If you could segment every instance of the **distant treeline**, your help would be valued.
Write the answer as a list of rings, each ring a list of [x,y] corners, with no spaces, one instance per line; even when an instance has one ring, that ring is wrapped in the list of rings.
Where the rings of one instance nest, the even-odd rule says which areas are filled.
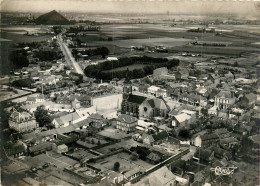
[[[26,47],[35,48],[39,48],[42,44],[44,42],[20,42],[14,45],[15,48],[22,48]]]
[[[87,31],[99,31],[101,27],[100,26],[92,25],[87,25],[89,26],[84,26],[70,27],[67,31],[67,33],[75,33]]]
[[[129,66],[135,64],[148,64],[142,69],[134,69],[133,71],[129,71],[129,75],[130,79],[132,79],[141,78],[152,74],[154,69],[162,67],[166,67],[169,69],[173,67],[175,67],[179,65],[179,60],[177,59],[168,60],[167,58],[156,58],[145,56],[141,56],[143,57],[123,57],[118,59],[120,60],[116,61],[112,61],[114,62],[108,61],[104,62],[97,65],[91,65],[86,67],[84,71],[85,75],[92,78],[102,79],[107,80],[111,80],[112,78],[116,78],[121,79],[125,77],[125,74],[126,70],[110,72],[105,72],[103,71],[110,70],[120,67]]]

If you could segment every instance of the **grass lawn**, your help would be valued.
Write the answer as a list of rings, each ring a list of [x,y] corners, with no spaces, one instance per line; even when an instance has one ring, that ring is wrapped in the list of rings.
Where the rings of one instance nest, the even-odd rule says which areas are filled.
[[[113,72],[127,70],[128,67],[129,71],[131,71],[135,69],[142,69],[146,66],[148,65],[140,64],[132,64],[134,65],[119,67],[114,69],[103,71],[106,72]]]

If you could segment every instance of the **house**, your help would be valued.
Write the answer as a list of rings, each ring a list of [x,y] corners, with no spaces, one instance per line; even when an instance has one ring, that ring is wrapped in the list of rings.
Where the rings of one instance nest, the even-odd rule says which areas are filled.
[[[22,143],[24,142],[18,141],[17,143],[8,145],[9,146],[4,146],[4,148],[5,152],[8,157],[18,157],[24,155],[26,151],[26,146]]]
[[[138,119],[132,116],[124,114],[122,114],[118,116],[116,128],[122,131],[127,132],[132,132],[134,131],[136,126],[137,126],[137,123]]]
[[[162,143],[168,140],[168,133],[165,131],[164,131],[151,135],[146,136],[143,141],[144,144],[155,145],[161,144]]]
[[[43,94],[39,94],[41,95],[33,96],[28,96],[26,102],[26,104],[30,104],[41,103],[45,102],[45,98]]]
[[[88,118],[89,120],[95,123],[100,123],[101,124],[104,119],[105,118],[101,115],[97,113],[92,113]]]
[[[204,87],[200,86],[201,87],[196,88],[196,91],[198,94],[203,96],[206,95],[207,91],[208,90]]]
[[[184,69],[177,71],[175,74],[176,81],[177,80],[181,80],[188,79],[189,73],[190,72],[186,69]]]
[[[206,148],[211,146],[214,145],[216,146],[219,142],[219,137],[214,133],[210,134],[207,134],[199,135],[194,138],[194,146]]]
[[[171,112],[172,122],[172,126],[177,127],[182,127],[187,126],[192,123],[196,121],[196,112],[194,111],[190,111],[192,110],[185,109],[185,106],[182,106],[176,109],[177,110],[172,110]],[[183,111],[182,109],[183,107]]]
[[[257,152],[259,151],[260,139],[260,134],[256,134],[256,135],[249,136],[248,140],[249,138],[250,142],[251,140],[253,144],[252,145],[253,149]]]
[[[158,91],[160,90],[160,87],[154,86],[150,86],[147,90],[148,94],[154,96],[156,96]]]
[[[158,68],[154,70],[153,71],[153,77],[156,78],[161,78],[163,76],[168,74],[168,69],[165,67],[161,67],[163,68]]]
[[[136,129],[140,131],[145,131],[146,133],[149,129],[149,128],[154,126],[155,124],[155,123],[142,120],[138,120],[137,124]]]
[[[29,113],[27,112],[19,112],[14,109],[10,116],[8,121],[9,125],[9,127],[14,129],[15,130],[19,132],[28,132],[35,129],[39,127],[38,123],[36,121],[35,117]]]
[[[214,157],[221,160],[221,159],[225,158],[223,159],[229,160],[233,157],[232,156],[228,151],[223,149],[219,147],[215,147],[211,149],[214,151]]]
[[[42,105],[46,108],[44,109],[50,110],[54,109],[56,106],[57,105],[50,101],[47,101],[40,103],[26,104],[21,106],[21,108],[31,113],[32,115],[34,111],[35,112],[37,108],[38,107]]]
[[[231,91],[227,90],[221,90],[215,97],[215,106],[216,106],[221,109],[225,109],[234,104],[235,103],[235,99],[234,95]]]
[[[217,116],[218,114],[218,112],[219,110],[217,106],[215,106],[211,107],[208,111],[208,115],[211,116],[215,116],[213,115]]]
[[[240,99],[239,103],[241,104],[239,105],[245,108],[248,108],[254,106],[257,100],[257,96],[253,93],[248,93],[250,94],[246,94],[241,98]]]
[[[221,146],[231,148],[235,145],[239,144],[239,141],[234,137],[230,137],[226,138],[221,138],[220,140],[220,144]]]
[[[47,151],[53,150],[52,149],[53,147],[53,143],[47,142],[43,142],[45,143],[41,143],[37,145],[35,145],[29,148],[29,152],[31,155],[35,155],[39,154],[44,153]]]
[[[145,93],[149,90],[147,89],[151,86],[149,84],[145,84],[141,83],[139,86],[139,91]]]
[[[172,126],[175,127],[183,127],[192,123],[192,119],[191,116],[185,113],[181,113],[181,114],[176,115],[172,117]]]
[[[65,127],[69,125],[75,124],[82,120],[81,118],[77,112],[72,112],[74,113],[71,113],[61,116],[57,118],[53,119],[52,124],[56,127],[54,128]]]
[[[193,157],[194,162],[195,161],[199,161],[198,162],[206,164],[210,164],[214,158],[214,151],[212,151],[208,149],[206,150],[202,148],[199,148],[195,153]]]
[[[189,109],[185,109],[183,110],[179,113],[184,113],[190,116],[192,121],[192,122],[196,121],[196,111],[188,110]]]
[[[63,153],[69,152],[68,151],[68,146],[64,144],[56,146],[55,151],[60,154]]]
[[[139,91],[139,84],[137,83],[133,83],[132,86],[132,90],[135,91]]]
[[[169,112],[169,117],[172,117],[181,113],[181,111],[186,110],[190,111],[194,109],[195,107],[191,105],[182,104],[176,107],[176,105],[173,105],[173,109]]]
[[[118,61],[118,58],[116,57],[107,57],[107,60],[110,61]]]
[[[123,174],[124,178],[124,180],[130,181],[141,174],[142,174],[142,173],[138,167],[137,167],[135,168],[134,168],[128,171]]]
[[[228,82],[233,82],[235,78],[234,74],[233,74],[229,71],[228,73],[224,75],[225,81]]]
[[[210,74],[208,78],[208,80],[212,82],[212,83],[216,85],[220,83],[220,76],[215,74]]]
[[[167,97],[167,90],[165,89],[159,89],[156,93],[156,97],[160,97],[165,98]]]
[[[76,97],[71,103],[72,108],[77,109],[79,109],[81,107],[80,102]]]
[[[108,173],[109,177],[108,175],[108,178],[107,178],[110,183],[114,184],[118,184],[124,180],[124,178],[123,174],[116,172],[113,171],[112,173],[112,171]]]
[[[197,106],[198,106],[204,102],[206,102],[206,98],[203,97],[197,94],[192,93],[188,93],[186,92],[184,93],[179,95],[179,101],[183,103],[192,105]]]
[[[213,132],[220,138],[226,138],[230,136],[230,132],[225,128],[219,128],[221,129],[217,129]]]
[[[148,178],[150,186],[172,186],[177,185],[176,178],[176,176],[165,166],[157,170],[150,174]]]

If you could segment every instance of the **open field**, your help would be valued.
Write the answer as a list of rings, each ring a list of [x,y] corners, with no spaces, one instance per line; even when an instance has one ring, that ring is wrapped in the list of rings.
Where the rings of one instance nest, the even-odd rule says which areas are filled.
[[[109,137],[115,139],[121,139],[125,138],[129,136],[131,136],[131,134],[128,134],[117,129],[110,127],[112,128],[107,128],[99,132],[98,134],[105,137]]]
[[[9,75],[10,71],[14,69],[13,68],[10,59],[9,61],[9,56],[11,52],[13,49],[13,45],[14,43],[23,42],[35,42],[46,41],[51,40],[52,35],[46,35],[32,36],[24,35],[27,31],[29,32],[33,32],[40,29],[39,27],[32,28],[28,27],[28,28],[24,26],[25,27],[6,27],[1,29],[0,36],[0,44],[1,58],[0,71],[0,75],[4,74],[5,75]]]
[[[78,163],[78,162],[72,159],[62,155],[51,152],[46,152],[46,154],[41,154],[33,157],[29,157],[25,159],[24,163],[25,163],[30,167],[35,167],[42,166],[46,163],[51,163],[55,164],[58,168],[64,169],[65,167],[72,166]]]
[[[26,31],[16,31],[18,32],[10,31],[2,31],[1,34],[0,38],[9,40],[16,43],[21,42],[35,42],[46,41],[50,40],[52,36],[50,35],[46,35],[32,36],[24,35],[24,32]]]
[[[211,47],[193,46],[183,46],[179,47],[173,47],[169,50],[172,52],[188,52],[202,54],[207,54],[224,55],[228,55],[241,56],[239,55],[248,52],[260,52],[260,50],[258,49],[252,49],[245,47]]]
[[[12,90],[8,90],[8,87],[6,86],[4,86],[0,88],[0,103],[1,101],[5,101],[7,100],[16,98],[24,95],[28,95],[32,93],[31,92],[18,89],[12,88]]]
[[[113,41],[113,44],[118,45],[116,46],[127,47],[135,46],[140,47],[144,45],[153,46],[157,46],[162,45],[168,47],[178,46],[182,46],[187,44],[193,40],[187,39],[177,38],[163,37],[161,38],[154,38],[136,39],[131,39],[123,40]]]
[[[99,111],[107,111],[116,110],[120,108],[122,100],[122,94],[115,94],[113,95],[103,96],[97,97],[93,99],[93,104],[94,108],[95,108]]]
[[[104,116],[104,117],[109,119],[116,118],[117,116],[117,109],[118,111],[121,107],[122,99],[122,94],[112,94],[114,95],[103,96],[97,97],[93,99],[93,107],[96,108],[97,112]]]
[[[131,24],[117,25],[113,25],[102,25],[101,28],[102,35],[106,35],[108,37],[112,37],[114,41],[100,41],[94,42],[91,44],[102,45],[115,45],[119,47],[128,48],[131,46],[141,46],[145,45],[150,46],[163,45],[170,48],[170,52],[183,52],[187,51],[196,53],[200,53],[220,55],[233,55],[237,56],[241,53],[246,52],[259,52],[259,46],[252,43],[260,39],[260,33],[256,30],[260,27],[252,25],[254,29],[252,33],[245,29],[247,27],[243,25],[232,26],[234,25],[215,25],[217,31],[220,31],[220,34],[212,33],[186,32],[191,26],[188,25],[186,26],[179,25],[175,27],[171,27],[167,25],[153,24]],[[202,42],[227,42],[229,45],[226,47],[196,46],[188,45],[190,43],[195,41]]]

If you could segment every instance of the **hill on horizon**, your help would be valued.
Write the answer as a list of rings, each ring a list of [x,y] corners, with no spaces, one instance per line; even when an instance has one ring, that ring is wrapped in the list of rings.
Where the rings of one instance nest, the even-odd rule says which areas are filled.
[[[37,24],[50,25],[62,25],[71,24],[69,20],[62,15],[60,14],[55,10],[52,11],[42,15],[35,19],[35,23]]]

